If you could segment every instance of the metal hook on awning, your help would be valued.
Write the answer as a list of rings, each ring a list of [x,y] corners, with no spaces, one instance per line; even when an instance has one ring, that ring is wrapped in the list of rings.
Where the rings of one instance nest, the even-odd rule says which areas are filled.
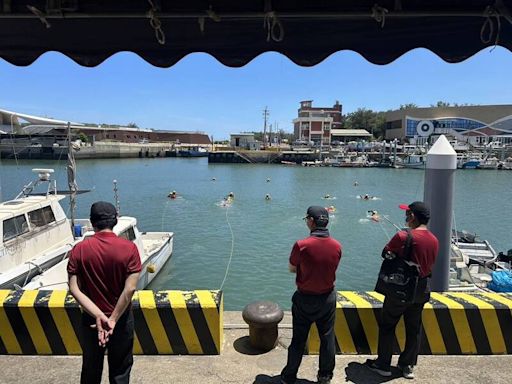
[[[205,11],[208,17],[215,22],[220,22],[221,20],[220,16],[217,15],[215,11],[214,12],[212,8],[211,5],[209,9]],[[202,33],[204,33],[205,21],[205,16],[202,16],[198,18],[198,21],[201,34]]]
[[[389,11],[385,8],[378,5],[379,4],[375,4],[372,8],[372,13],[371,17],[375,19],[377,22],[381,24],[381,28],[383,28],[385,24],[385,21],[386,15]]]
[[[495,5],[496,8],[500,14],[500,16],[503,16],[511,25],[512,23],[512,15],[510,11],[505,5],[502,0],[496,0]]]
[[[284,29],[281,22],[278,17],[276,12],[272,10],[271,0],[265,0],[264,13],[265,11],[264,18],[263,26],[267,31],[267,41],[268,43],[271,39],[276,42],[281,42],[284,38]]]
[[[486,19],[483,24],[481,30],[480,36],[481,40],[484,44],[488,44],[492,39],[494,35],[495,24],[496,24],[497,30],[495,36],[494,46],[493,49],[498,45],[501,31],[501,16],[511,24],[512,24],[512,16],[508,8],[503,4],[502,0],[496,0],[493,6],[487,6],[484,12],[484,16]],[[487,29],[488,31],[487,36],[485,36]]]
[[[33,6],[27,5],[27,7],[35,16],[39,18],[39,19],[42,23],[47,29],[51,28],[51,25],[46,18],[46,15],[41,11],[35,7]]]
[[[150,24],[153,29],[154,29],[156,38],[159,44],[164,45],[166,41],[166,37],[164,32],[161,27],[161,22],[159,18],[158,18],[156,14],[158,10],[158,9],[154,4],[152,0],[148,0],[148,4],[149,3],[151,7],[148,12],[148,16],[150,20]]]

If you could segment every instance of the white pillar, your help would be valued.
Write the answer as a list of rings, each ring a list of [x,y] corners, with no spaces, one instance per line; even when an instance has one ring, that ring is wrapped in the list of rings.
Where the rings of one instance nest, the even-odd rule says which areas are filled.
[[[451,230],[453,206],[454,175],[456,168],[456,152],[443,134],[442,134],[431,148],[427,154],[427,165],[425,174],[424,191],[424,201],[430,207],[431,213],[429,228],[439,241],[439,252],[432,273],[432,291],[447,291],[449,287],[450,252],[451,242]]]

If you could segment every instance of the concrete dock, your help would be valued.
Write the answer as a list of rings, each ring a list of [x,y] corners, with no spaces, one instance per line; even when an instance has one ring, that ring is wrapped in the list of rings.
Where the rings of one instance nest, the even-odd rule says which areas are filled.
[[[218,356],[136,356],[131,378],[132,383],[214,384],[233,383],[278,384],[280,371],[286,362],[287,348],[291,339],[291,317],[288,312],[280,325],[278,346],[270,352],[261,353],[252,349],[249,344],[248,329],[242,319],[241,312],[224,312],[225,336],[222,355]],[[415,383],[510,383],[512,375],[512,355],[501,356],[420,356],[416,372]],[[81,365],[81,356],[0,356],[0,383],[52,383],[78,383]],[[412,382],[401,377],[397,368],[393,370],[394,375],[389,378],[383,378],[370,371],[362,365],[369,356],[357,355],[337,355],[336,360],[336,368],[333,383],[381,383],[391,381],[398,383]],[[308,384],[315,383],[318,360],[318,356],[304,356],[299,375],[298,384]],[[102,383],[108,383],[107,362],[105,368]]]

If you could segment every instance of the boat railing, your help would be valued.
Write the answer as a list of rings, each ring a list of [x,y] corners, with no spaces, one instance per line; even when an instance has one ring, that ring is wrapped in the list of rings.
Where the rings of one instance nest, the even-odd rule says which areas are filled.
[[[35,168],[37,169],[32,169],[33,172],[38,174],[38,178],[32,181],[23,187],[22,191],[17,195],[15,199],[20,199],[20,198],[29,196],[34,190],[37,186],[42,184],[47,183],[47,188],[45,193],[46,197],[51,194],[57,195],[57,189],[56,180],[51,178],[51,174],[55,173],[53,169],[41,169]]]

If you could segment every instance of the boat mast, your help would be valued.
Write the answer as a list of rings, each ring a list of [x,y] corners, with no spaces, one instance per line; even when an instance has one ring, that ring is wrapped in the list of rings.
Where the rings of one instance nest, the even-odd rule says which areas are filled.
[[[76,181],[76,164],[74,156],[74,150],[71,141],[71,133],[70,124],[68,121],[67,128],[68,154],[67,161],[67,170],[68,186],[70,194],[70,220],[72,228],[74,228],[75,213],[76,205],[76,195],[78,187]]]
[[[120,214],[120,204],[117,185],[117,181],[115,178],[113,181],[113,187],[115,203],[117,215],[119,218]]]

